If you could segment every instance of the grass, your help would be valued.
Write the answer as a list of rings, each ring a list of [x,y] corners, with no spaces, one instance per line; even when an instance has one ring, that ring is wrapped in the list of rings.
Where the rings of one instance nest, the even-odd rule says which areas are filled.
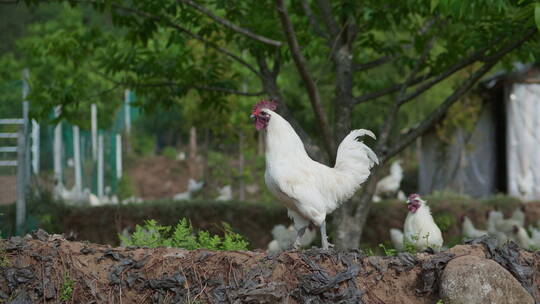
[[[12,264],[11,263],[9,259],[5,250],[4,249],[0,249],[0,268],[8,267]]]
[[[70,278],[69,274],[65,273],[63,278],[63,282],[62,287],[60,293],[60,300],[63,302],[67,302],[71,300],[73,293],[73,288],[74,282],[75,281]]]

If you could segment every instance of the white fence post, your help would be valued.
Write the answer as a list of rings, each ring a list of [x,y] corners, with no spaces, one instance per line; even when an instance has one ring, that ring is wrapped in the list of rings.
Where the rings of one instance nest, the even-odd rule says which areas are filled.
[[[130,103],[130,99],[131,93],[129,89],[126,89],[124,98],[125,100],[124,104],[125,108],[125,128],[128,135],[130,134],[131,128],[131,120]]]
[[[22,91],[23,105],[23,116],[24,124],[23,133],[25,154],[24,165],[24,173],[25,193],[28,193],[29,188],[31,179],[31,166],[30,168],[31,158],[29,136],[30,127],[29,124],[29,103],[27,99],[28,94],[30,89],[28,81],[29,77],[29,69],[25,68],[22,73],[23,83]]]
[[[97,173],[97,192],[99,199],[103,198],[104,190],[104,159],[103,134],[99,134],[98,137],[98,152]]]
[[[35,175],[39,174],[40,158],[40,127],[39,123],[35,120],[32,120],[32,149],[31,147],[32,155],[32,166],[33,172]]]
[[[73,126],[73,141],[74,157],[75,189],[78,196],[82,193],[82,181],[81,166],[80,143],[80,136],[79,127],[77,126]]]
[[[116,136],[116,167],[117,179],[121,179],[122,177],[122,169],[123,171],[122,162],[122,143],[121,136],[122,135],[118,134]]]
[[[18,151],[17,168],[17,190],[16,213],[16,233],[21,235],[24,231],[26,214],[26,196],[27,190],[26,177],[26,170],[25,165],[26,155],[24,131],[24,124],[19,130],[17,140]]]
[[[97,106],[95,103],[91,104],[91,127],[92,147],[92,156],[95,161],[97,158],[97,132],[98,128],[97,115]]]
[[[54,168],[54,173],[56,181],[63,184],[62,175],[62,123],[63,122],[59,121],[54,130],[54,142],[53,146]],[[61,113],[61,106],[57,106],[55,109],[55,117],[58,118]]]

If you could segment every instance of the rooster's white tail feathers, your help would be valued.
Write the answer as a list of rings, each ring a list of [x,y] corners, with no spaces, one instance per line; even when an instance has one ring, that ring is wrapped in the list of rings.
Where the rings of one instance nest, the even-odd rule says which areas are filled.
[[[340,172],[345,178],[339,182],[341,187],[339,202],[350,198],[363,182],[365,182],[369,176],[370,170],[374,165],[379,163],[377,156],[370,148],[357,138],[367,135],[375,139],[376,137],[371,131],[363,129],[358,129],[350,132],[343,140],[340,144],[337,153],[336,162],[334,168]]]

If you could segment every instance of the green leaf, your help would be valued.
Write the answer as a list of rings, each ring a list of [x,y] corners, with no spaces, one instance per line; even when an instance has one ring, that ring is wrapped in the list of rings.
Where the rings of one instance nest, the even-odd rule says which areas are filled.
[[[536,3],[535,5],[534,16],[535,22],[538,29],[540,30],[540,3]]]
[[[431,0],[431,5],[430,10],[432,14],[438,6],[439,4],[439,0]]]

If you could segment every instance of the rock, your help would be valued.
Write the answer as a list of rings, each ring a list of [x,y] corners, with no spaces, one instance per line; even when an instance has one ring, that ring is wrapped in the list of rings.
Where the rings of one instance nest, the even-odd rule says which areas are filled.
[[[510,273],[495,261],[474,256],[468,255],[451,260],[447,265],[441,277],[440,286],[440,294],[441,298],[445,304],[468,304],[472,303],[479,304],[535,304],[534,300],[531,296]]]

